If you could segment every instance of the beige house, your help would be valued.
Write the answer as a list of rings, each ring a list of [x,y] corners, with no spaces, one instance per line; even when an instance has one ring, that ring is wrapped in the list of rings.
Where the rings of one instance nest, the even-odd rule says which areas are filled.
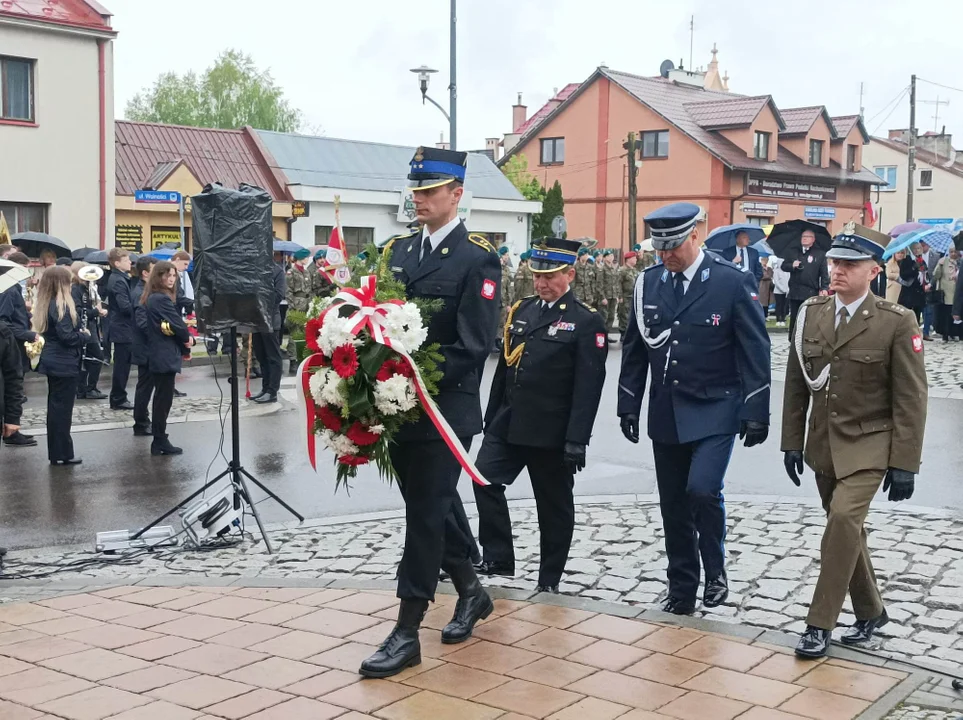
[[[35,2],[0,2],[0,207],[13,234],[29,230],[49,232],[73,246],[105,247],[114,216],[113,38],[117,35],[110,27],[110,13],[93,0],[42,0]]]
[[[963,215],[963,153],[957,158],[957,151],[952,148],[951,136],[946,134],[927,133],[918,137],[914,186],[914,220],[925,222],[954,219]],[[863,149],[863,164],[888,183],[872,193],[872,199],[879,215],[878,228],[884,232],[907,220],[908,156],[907,130],[891,130],[887,138],[873,137]]]

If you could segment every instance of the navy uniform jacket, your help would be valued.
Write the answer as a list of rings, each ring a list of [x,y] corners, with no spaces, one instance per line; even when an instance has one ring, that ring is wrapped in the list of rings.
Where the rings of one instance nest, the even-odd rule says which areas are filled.
[[[134,323],[131,352],[131,364],[139,366],[149,365],[149,358],[148,347],[149,343],[148,334],[148,317],[146,305],[141,303],[141,298],[145,287],[143,280],[137,280],[132,287],[131,295],[134,305]]]
[[[515,303],[506,346],[509,353],[525,343],[518,363],[509,368],[502,353],[494,377],[485,418],[485,431],[510,443],[525,446],[562,449],[566,441],[588,446],[604,384],[607,347],[605,323],[599,314],[576,299],[573,291],[569,290],[552,308],[540,315],[540,299],[535,295]]]
[[[80,332],[80,314],[75,324],[69,312],[65,310],[63,318],[58,319],[56,300],[51,300],[48,310],[47,328],[43,335],[45,341],[37,368],[39,373],[55,377],[75,377],[80,372],[83,346],[89,341],[90,336]]]
[[[111,269],[108,277],[107,286],[108,313],[109,323],[107,333],[107,340],[112,343],[132,343],[133,337],[134,319],[133,315],[134,303],[131,296],[130,278],[127,274],[115,269]]]
[[[5,322],[17,342],[33,342],[35,334],[30,327],[30,316],[27,310],[20,285],[16,284],[0,294],[0,321]]]
[[[438,343],[445,359],[439,369],[445,374],[438,384],[439,392],[434,399],[457,437],[471,437],[481,432],[482,422],[479,389],[481,370],[492,347],[498,330],[501,267],[496,251],[483,240],[471,238],[462,222],[458,224],[419,266],[419,256],[422,240],[422,231],[394,239],[385,250],[392,274],[405,285],[407,298],[442,299],[444,307],[430,316],[426,344]],[[409,442],[440,439],[430,419],[423,415],[418,422],[403,426],[397,440]]]
[[[148,361],[150,372],[155,374],[176,373],[181,370],[183,355],[186,351],[185,343],[190,342],[190,334],[187,326],[182,318],[181,313],[169,296],[164,293],[156,292],[149,296],[146,303],[147,319]]]
[[[714,435],[739,433],[741,420],[769,424],[770,386],[770,343],[753,277],[711,252],[707,251],[678,308],[673,293],[672,273],[662,265],[650,267],[638,278],[624,341],[618,399],[618,415],[639,415],[649,367],[652,375],[647,434],[653,441],[669,444],[693,442]],[[641,317],[646,334],[657,348],[646,343],[636,320]]]
[[[756,279],[757,283],[762,280],[763,274],[763,268],[759,259],[759,252],[754,248],[746,246],[742,251],[744,257],[748,259],[748,270]],[[724,259],[734,262],[735,255],[737,250],[736,246],[732,246],[719,253]],[[742,265],[736,265],[741,269]]]

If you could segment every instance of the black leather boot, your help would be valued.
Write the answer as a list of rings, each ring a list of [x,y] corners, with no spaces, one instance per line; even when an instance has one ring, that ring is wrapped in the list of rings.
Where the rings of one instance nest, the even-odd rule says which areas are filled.
[[[164,455],[178,455],[183,453],[182,449],[171,444],[167,435],[154,435],[151,447],[151,455],[157,456]]]
[[[359,672],[362,676],[373,678],[386,678],[397,674],[409,667],[421,664],[421,650],[418,629],[428,607],[428,600],[401,600],[397,625],[380,646],[377,652],[362,662]]]
[[[461,643],[471,637],[474,626],[478,620],[487,618],[492,612],[494,608],[492,600],[480,583],[472,563],[466,559],[463,563],[451,569],[450,573],[452,582],[459,596],[451,622],[442,630],[441,641],[445,644]]]

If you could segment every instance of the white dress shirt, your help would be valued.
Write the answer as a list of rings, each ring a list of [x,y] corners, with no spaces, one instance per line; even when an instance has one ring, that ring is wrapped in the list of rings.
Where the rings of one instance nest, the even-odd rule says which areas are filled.
[[[423,230],[422,246],[425,238],[428,238],[432,253],[437,248],[457,225],[461,222],[460,218],[456,216],[455,218],[437,230],[433,233],[430,233],[426,225]],[[424,258],[420,256],[419,259],[421,260]]]
[[[839,326],[841,320],[840,311],[844,306],[846,309],[850,320],[855,316],[859,308],[869,294],[868,292],[860,298],[852,303],[846,304],[843,303],[838,295],[834,295],[835,301],[835,328]]]
[[[692,264],[682,272],[684,277],[683,282],[684,291],[687,291],[692,281],[699,269],[705,257],[704,251],[700,249],[698,256]],[[672,273],[672,279],[674,283],[675,278],[675,273]]]

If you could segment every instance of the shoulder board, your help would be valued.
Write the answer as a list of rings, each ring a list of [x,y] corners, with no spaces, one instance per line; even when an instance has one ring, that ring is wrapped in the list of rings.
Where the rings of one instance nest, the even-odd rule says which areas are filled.
[[[468,238],[470,242],[482,248],[488,252],[496,252],[495,248],[492,246],[484,236],[477,234],[469,234]]]
[[[643,273],[652,271],[657,270],[661,271],[666,269],[663,263],[658,263],[649,266],[643,269]]]
[[[711,251],[710,251],[706,254],[709,254],[717,264],[718,264],[732,268],[742,272],[742,268],[736,265],[732,262]]]
[[[877,299],[875,307],[892,312],[899,315],[902,315],[909,311],[905,308],[897,304],[887,301],[884,299]]]
[[[808,299],[803,303],[806,305],[812,305],[823,304],[829,302],[833,298],[830,296],[822,296],[818,295]]]
[[[511,311],[514,312],[521,306],[525,299],[526,300],[533,296],[529,296],[527,297],[519,300],[515,302],[512,306]]]
[[[588,305],[579,299],[577,297],[575,300],[577,305],[578,305],[595,314],[597,311],[596,309]]]
[[[419,230],[403,233],[389,237],[386,241],[376,241],[375,246],[382,250],[391,243],[398,240],[412,237],[421,231]]]

